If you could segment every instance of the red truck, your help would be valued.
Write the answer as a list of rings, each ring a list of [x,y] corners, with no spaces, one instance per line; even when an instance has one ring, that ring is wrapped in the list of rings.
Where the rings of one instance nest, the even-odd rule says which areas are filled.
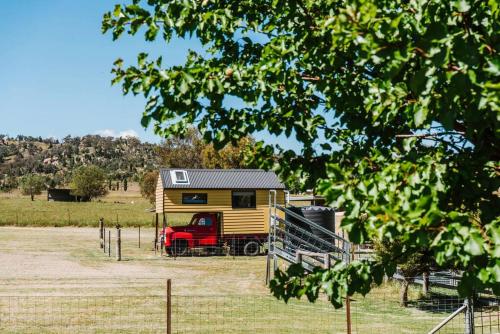
[[[194,214],[189,224],[185,226],[176,226],[163,229],[161,239],[166,251],[168,255],[181,256],[186,255],[191,249],[203,249],[209,252],[219,254],[226,248],[232,254],[238,255],[255,256],[261,254],[261,248],[267,241],[268,234],[239,234],[223,235],[221,232],[221,213],[201,212]]]
[[[224,235],[221,233],[222,227],[221,221],[222,215],[218,213],[202,212],[194,214],[189,224],[185,226],[167,227],[162,232],[161,238],[167,254],[178,256],[186,255],[191,249],[203,249],[206,251],[214,253],[221,253],[226,248],[232,254],[238,255],[255,256],[261,253],[261,248],[267,240],[268,234],[238,234]]]

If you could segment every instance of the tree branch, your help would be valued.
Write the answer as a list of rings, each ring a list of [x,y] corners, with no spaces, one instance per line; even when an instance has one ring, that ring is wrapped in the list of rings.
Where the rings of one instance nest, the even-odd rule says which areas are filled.
[[[445,135],[462,135],[462,136],[466,133],[458,131],[454,131],[450,132],[451,131],[446,131],[444,132],[429,133],[423,134],[399,134],[394,137],[399,138],[433,138]]]

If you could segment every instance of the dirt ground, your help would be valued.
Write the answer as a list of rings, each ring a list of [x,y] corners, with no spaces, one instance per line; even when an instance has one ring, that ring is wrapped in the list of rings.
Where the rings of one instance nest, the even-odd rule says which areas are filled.
[[[97,228],[54,227],[0,227],[0,333],[152,333],[165,332],[165,320],[166,280],[172,279],[173,315],[175,332],[206,333],[345,333],[345,309],[335,310],[324,301],[310,304],[305,301],[292,301],[288,305],[273,298],[264,283],[266,257],[203,256],[171,258],[154,252],[152,245],[154,229],[141,228],[141,248],[138,247],[138,228],[122,228],[122,262],[115,259],[116,228],[111,228],[111,258],[99,246],[99,233]],[[425,333],[450,313],[453,308],[431,313],[415,308],[401,308],[398,303],[399,285],[388,284],[372,291],[366,298],[355,296],[351,302],[354,333]],[[412,301],[418,298],[420,290],[412,288],[410,292]]]
[[[16,283],[0,285],[0,292],[11,292],[32,294],[41,286],[53,285],[54,291],[61,290],[63,285],[76,286],[83,290],[92,291],[93,282],[99,282],[99,287],[103,288],[103,282],[115,284],[122,281],[125,287],[140,282],[149,282],[152,287],[159,285],[163,289],[162,281],[171,278],[176,292],[183,294],[264,294],[268,292],[264,284],[265,256],[251,258],[245,257],[207,256],[172,258],[154,252],[152,245],[154,230],[141,228],[141,248],[138,247],[138,228],[122,228],[122,262],[115,259],[116,229],[111,227],[111,258],[99,246],[98,229],[66,227],[54,228],[0,227],[0,281]],[[67,289],[75,294],[75,288]],[[77,285],[77,281],[86,283]]]

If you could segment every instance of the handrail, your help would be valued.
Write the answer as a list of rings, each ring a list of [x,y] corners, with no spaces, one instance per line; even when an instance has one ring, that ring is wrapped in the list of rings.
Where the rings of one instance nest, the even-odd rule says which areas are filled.
[[[428,334],[434,334],[438,331],[461,312],[468,307],[466,306],[468,305],[464,304],[450,315],[446,318],[434,328],[430,331],[429,330]]]
[[[324,239],[320,238],[312,233],[281,218],[280,217],[276,217],[277,220],[282,223],[288,226],[290,226],[309,237],[310,238],[314,238],[317,242],[321,243],[327,247],[340,250],[338,251],[344,253],[345,253],[345,250],[328,241]],[[305,240],[297,236],[292,233],[286,232],[285,230],[278,228],[283,233],[288,236],[296,239],[300,241],[307,242],[307,240]],[[321,248],[315,247],[319,249]]]
[[[284,212],[297,219],[305,223],[326,234],[336,239],[340,240],[344,242],[349,243],[349,241],[345,239],[331,231],[304,217],[282,206],[278,205],[276,207]]]
[[[345,254],[345,252],[341,249],[337,247],[333,247],[332,251],[330,252],[329,251],[330,255],[337,260],[341,260],[341,257],[334,255],[334,254]],[[285,234],[285,236],[300,242],[305,242],[305,240],[301,239],[298,237],[292,234],[287,233],[283,230],[279,228],[277,228],[277,230]],[[307,246],[316,250],[320,252],[324,252],[324,250],[319,247],[315,245],[309,244]],[[280,240],[278,241],[284,242],[285,240],[279,237],[276,238]],[[298,251],[302,248],[297,248]],[[331,254],[331,253],[335,253],[333,254]]]

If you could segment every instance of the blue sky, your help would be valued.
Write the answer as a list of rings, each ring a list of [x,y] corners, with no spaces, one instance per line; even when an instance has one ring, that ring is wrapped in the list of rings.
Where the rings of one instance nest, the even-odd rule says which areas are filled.
[[[142,97],[122,96],[119,86],[111,86],[110,70],[115,59],[120,57],[133,62],[140,51],[164,55],[166,65],[182,62],[188,48],[194,46],[193,42],[182,40],[176,41],[168,47],[160,42],[147,43],[139,35],[134,38],[127,36],[113,43],[110,35],[100,34],[102,14],[113,7],[117,0],[17,0],[2,2],[0,26],[0,133],[12,135],[22,134],[45,137],[50,136],[61,138],[68,134],[79,135],[98,133],[112,134],[135,133],[143,140],[156,142],[160,140],[150,129],[145,130],[139,125],[144,103]]]
[[[161,139],[152,130],[141,128],[140,121],[144,105],[143,97],[123,96],[119,86],[111,86],[111,70],[113,62],[118,58],[122,58],[127,62],[135,62],[138,52],[146,52],[154,56],[163,55],[164,66],[183,63],[189,48],[199,49],[198,43],[187,40],[177,40],[167,45],[161,42],[146,42],[139,33],[134,37],[125,35],[117,41],[113,42],[110,34],[102,35],[101,30],[101,21],[103,13],[113,9],[114,5],[124,1],[116,0],[17,0],[13,1],[2,1],[0,27],[0,133],[12,136],[19,134],[35,136],[62,138],[67,135],[78,136],[89,134],[117,135],[124,134],[137,134],[141,140],[158,143]],[[258,133],[257,138],[289,148],[298,149],[298,142],[282,137],[278,138]]]

